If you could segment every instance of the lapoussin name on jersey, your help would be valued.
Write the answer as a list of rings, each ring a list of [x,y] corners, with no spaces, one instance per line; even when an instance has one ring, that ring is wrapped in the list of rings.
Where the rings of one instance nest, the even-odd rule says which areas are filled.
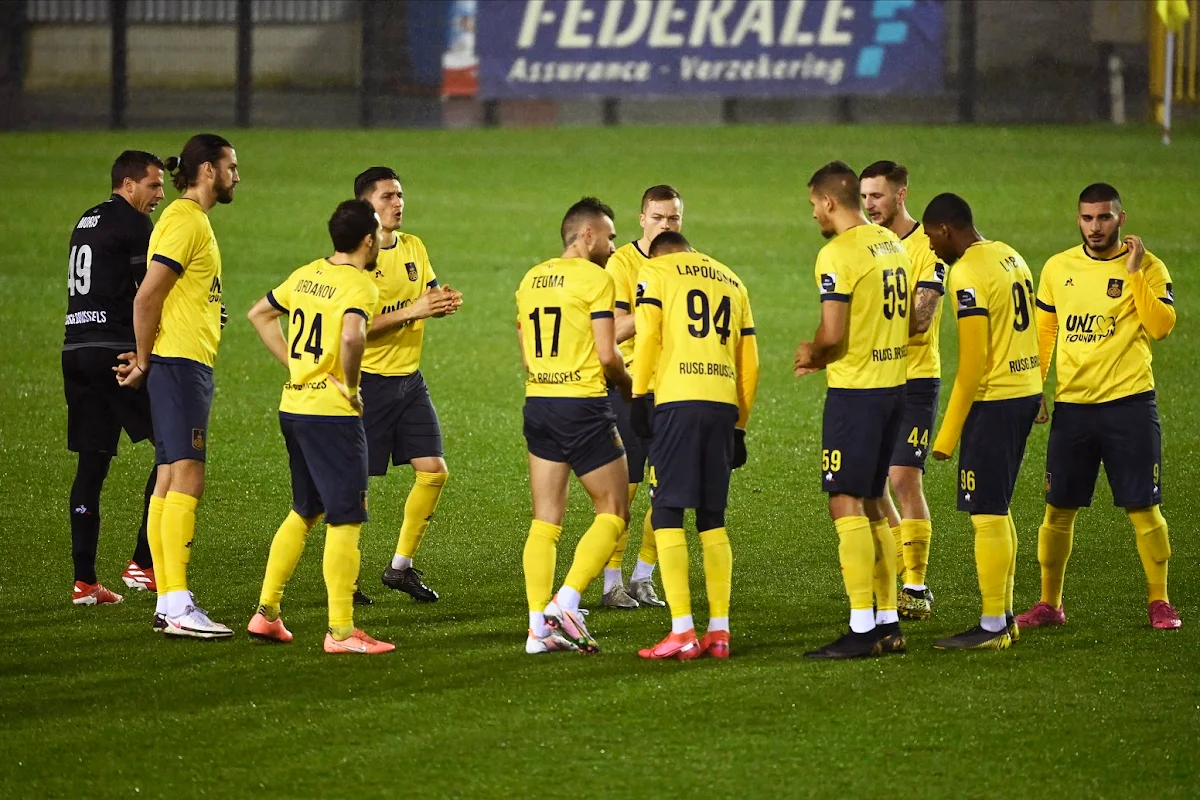
[[[704,278],[726,283],[735,287],[739,286],[738,281],[721,271],[712,267],[703,265],[694,266],[686,265],[676,265],[677,272],[681,275]]]
[[[733,379],[736,378],[736,372],[732,366],[717,362],[679,362],[679,373],[683,375],[707,375]]]
[[[872,349],[872,362],[887,362],[902,359],[907,357],[908,345],[898,346],[899,347],[876,349]]]

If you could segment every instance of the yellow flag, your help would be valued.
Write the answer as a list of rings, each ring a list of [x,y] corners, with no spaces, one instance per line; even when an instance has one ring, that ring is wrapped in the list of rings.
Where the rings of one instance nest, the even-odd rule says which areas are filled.
[[[1175,33],[1179,33],[1190,16],[1189,6],[1187,0],[1156,0],[1156,12],[1166,28]]]

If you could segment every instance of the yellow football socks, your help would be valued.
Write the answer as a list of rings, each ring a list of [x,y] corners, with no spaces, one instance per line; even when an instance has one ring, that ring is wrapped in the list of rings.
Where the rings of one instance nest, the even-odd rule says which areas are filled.
[[[562,532],[562,527],[536,519],[532,521],[523,552],[523,564],[529,612],[541,613],[552,597],[556,558],[556,546]]]
[[[1041,573],[1041,600],[1056,609],[1062,607],[1066,566],[1072,549],[1074,524],[1079,509],[1061,509],[1047,504],[1043,522],[1039,530],[1038,543],[1038,557]]]
[[[618,538],[613,551],[607,562],[607,569],[621,570],[624,555],[627,548],[629,537],[629,529],[626,525],[623,531]]]
[[[259,602],[261,610],[268,619],[273,620],[279,617],[281,600],[286,585],[292,576],[305,548],[307,535],[319,517],[315,517],[310,520],[303,518],[293,510],[287,516],[278,529],[271,544]]]
[[[710,618],[729,618],[733,565],[732,551],[726,528],[722,527],[698,533],[703,549],[703,558]]]
[[[1006,576],[1005,605],[1006,614],[1014,614],[1014,593],[1017,551],[1019,542],[1015,523],[1010,512],[1006,517],[1010,535],[1011,547],[1010,561]]]
[[[658,545],[658,554],[663,586],[670,612],[673,619],[691,615],[691,599],[688,572],[688,551],[684,529],[670,528],[656,530],[655,535]]]
[[[414,483],[406,500],[404,517],[397,545],[396,556],[410,559],[415,555],[426,532],[439,501],[440,495],[448,478],[448,473],[432,473],[416,471]]]
[[[995,515],[971,515],[975,533],[975,558],[982,600],[983,616],[1003,618],[1005,613],[1007,576],[1012,558],[1012,534],[1010,530],[1008,517]]]
[[[323,574],[328,595],[329,629],[335,639],[343,640],[353,635],[353,597],[360,567],[359,539],[361,523],[328,525],[323,557]]]
[[[900,528],[903,545],[901,560],[897,566],[898,572],[902,566],[904,572],[903,583],[917,587],[925,585],[929,559],[930,542],[932,535],[932,524],[930,520],[918,519],[906,519],[901,522]]]
[[[152,495],[149,504],[147,518],[147,537],[151,553],[157,588],[157,594],[166,596],[165,580],[165,564],[162,535],[162,520],[165,498]]]
[[[164,501],[160,529],[165,575],[160,578],[156,572],[156,580],[164,580],[166,593],[187,590],[187,567],[190,556],[190,550],[195,531],[195,512],[199,499],[183,493],[168,491]]]
[[[656,536],[651,520],[652,509],[648,508],[643,521],[643,536],[638,556],[639,560],[648,565],[653,565],[657,562],[658,554]]]
[[[877,611],[897,611],[896,559],[895,541],[886,518],[870,522],[874,548],[873,585]]]
[[[1169,602],[1167,591],[1167,582],[1168,562],[1171,552],[1166,521],[1158,505],[1145,509],[1133,510],[1127,512],[1136,534],[1138,552],[1146,574],[1148,586],[1148,604],[1157,601]]]
[[[839,556],[844,584],[852,610],[871,610],[873,603],[873,580],[875,561],[875,546],[871,524],[866,516],[849,516],[833,521],[839,537]]]
[[[589,584],[600,574],[626,528],[625,520],[613,514],[597,514],[592,525],[583,536],[576,547],[572,563],[564,584],[582,594]]]
[[[896,559],[895,563],[898,574],[901,578],[905,563],[904,557],[903,519],[900,525],[889,528],[895,543]]]

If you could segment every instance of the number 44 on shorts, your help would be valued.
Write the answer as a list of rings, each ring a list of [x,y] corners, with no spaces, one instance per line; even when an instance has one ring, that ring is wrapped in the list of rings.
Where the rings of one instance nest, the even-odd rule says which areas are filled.
[[[928,446],[929,434],[929,429],[926,429],[922,432],[918,427],[914,427],[908,437],[906,441],[915,448],[919,447],[924,448]]]

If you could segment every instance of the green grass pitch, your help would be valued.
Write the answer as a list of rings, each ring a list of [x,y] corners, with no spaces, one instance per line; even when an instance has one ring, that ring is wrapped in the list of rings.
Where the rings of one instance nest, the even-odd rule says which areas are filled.
[[[205,607],[239,631],[229,642],[172,641],[151,635],[148,596],[101,609],[72,607],[67,495],[75,463],[67,450],[59,361],[67,239],[78,214],[107,195],[110,161],[127,146],[174,154],[191,132],[1,135],[0,298],[4,334],[0,401],[0,795],[104,797],[634,795],[863,796],[1186,796],[1193,792],[1200,765],[1198,524],[1200,343],[1192,326],[1200,248],[1191,214],[1200,182],[1200,144],[1186,133],[1166,149],[1147,128],[770,127],[761,128],[428,132],[231,131],[244,177],[233,205],[214,209],[231,317],[218,358],[207,495],[201,503],[190,580]],[[1068,628],[1028,633],[1007,653],[951,654],[931,650],[932,640],[970,625],[979,612],[969,521],[954,509],[954,464],[931,464],[926,481],[935,524],[930,581],[939,601],[932,621],[907,625],[909,654],[865,663],[811,663],[801,653],[836,636],[847,616],[833,532],[817,482],[823,377],[792,378],[792,350],[818,320],[811,265],[822,240],[809,214],[804,183],[815,168],[836,157],[858,167],[882,157],[909,165],[915,214],[938,191],[959,192],[973,204],[981,232],[1017,247],[1037,274],[1047,256],[1077,243],[1074,198],[1092,180],[1113,182],[1125,196],[1129,225],[1172,270],[1180,317],[1174,335],[1154,348],[1165,434],[1165,511],[1172,533],[1171,589],[1186,627],[1157,633],[1146,626],[1144,584],[1131,529],[1103,484],[1079,522],[1067,586]],[[526,657],[521,551],[530,515],[521,431],[522,373],[515,347],[513,291],[526,268],[560,252],[556,231],[564,208],[583,194],[597,194],[616,208],[619,240],[635,239],[639,193],[656,182],[673,182],[686,197],[685,230],[695,245],[736,269],[751,290],[763,360],[761,390],[748,438],[750,463],[735,475],[729,518],[735,557],[731,662],[643,663],[634,654],[668,629],[667,611],[604,612],[595,585],[584,598],[603,651],[598,657]],[[294,268],[329,251],[325,222],[358,171],[377,162],[398,168],[407,194],[405,229],[424,238],[440,278],[466,294],[461,314],[429,323],[423,367],[442,420],[451,479],[417,562],[444,600],[421,607],[380,587],[379,574],[392,550],[412,472],[402,468],[373,483],[360,583],[378,602],[357,616],[364,628],[398,643],[396,654],[372,659],[329,658],[319,650],[325,615],[318,528],[283,604],[295,644],[263,647],[242,633],[255,604],[271,536],[289,505],[288,472],[275,414],[283,377],[243,317],[250,305]],[[124,443],[105,489],[99,575],[114,588],[131,549],[152,449]],[[1047,428],[1033,433],[1013,508],[1021,536],[1016,593],[1020,611],[1038,599],[1036,548]],[[559,556],[560,576],[590,515],[576,485]],[[956,356],[953,318],[943,314],[946,398]],[[698,547],[693,543],[692,579],[698,613],[705,611]]]

